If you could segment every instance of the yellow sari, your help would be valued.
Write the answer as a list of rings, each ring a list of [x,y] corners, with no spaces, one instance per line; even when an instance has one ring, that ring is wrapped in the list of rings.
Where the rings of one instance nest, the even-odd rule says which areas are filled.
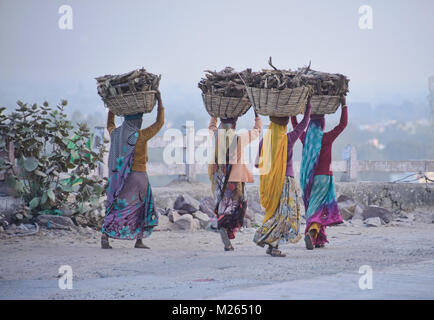
[[[286,172],[287,156],[287,125],[279,125],[272,122],[271,123],[265,135],[263,142],[258,166],[260,174],[260,201],[265,210],[265,215],[263,223],[270,219],[274,214],[279,204],[284,182]]]

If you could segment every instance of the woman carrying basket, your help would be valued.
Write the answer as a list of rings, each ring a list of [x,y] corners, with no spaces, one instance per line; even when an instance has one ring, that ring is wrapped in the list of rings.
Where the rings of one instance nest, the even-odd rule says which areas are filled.
[[[253,128],[247,132],[235,134],[237,118],[222,119],[217,129],[217,118],[211,118],[209,125],[209,129],[215,137],[215,144],[214,163],[209,165],[209,175],[212,185],[212,190],[216,203],[215,212],[217,216],[217,227],[220,233],[224,246],[224,251],[233,251],[234,249],[230,240],[235,238],[235,234],[243,224],[247,206],[247,202],[245,192],[245,182],[254,182],[252,174],[245,164],[243,151],[246,146],[259,137],[262,129],[262,123],[260,117],[255,113],[255,124]]]
[[[294,129],[292,132],[287,133],[287,125],[289,121],[289,117],[276,117],[270,116],[271,123],[263,139],[260,143],[257,164],[260,171],[260,201],[265,210],[265,214],[263,225],[256,231],[253,241],[258,245],[262,247],[268,245],[266,253],[276,257],[286,257],[278,248],[279,244],[290,242],[295,243],[302,239],[299,233],[300,223],[300,205],[298,189],[294,176],[293,163],[292,165],[293,146],[308,124],[311,110],[310,97],[309,95],[303,119]]]
[[[339,212],[336,199],[333,177],[333,173],[330,168],[331,164],[332,145],[334,141],[345,128],[347,124],[348,115],[345,95],[341,99],[342,108],[341,113],[340,122],[335,128],[328,132],[324,132],[325,122],[324,115],[312,115],[308,130],[299,137],[304,146],[303,150],[300,174],[300,184],[303,194],[303,198],[306,214],[305,242],[307,250],[312,250],[314,247],[321,248],[328,242],[325,230],[327,226],[330,226],[342,223],[342,218]],[[293,126],[297,126],[297,120],[295,116],[291,118]]]
[[[164,123],[164,112],[160,92],[157,91],[156,96],[158,103],[157,121],[146,129],[141,129],[143,113],[124,116],[124,120],[121,126],[116,129],[113,112],[108,113],[107,129],[110,135],[111,144],[109,154],[109,175],[107,192],[106,215],[102,228],[101,248],[106,249],[111,249],[108,238],[131,240],[136,239],[135,248],[150,248],[143,244],[142,239],[150,236],[154,228],[158,223],[158,218],[155,212],[152,192],[146,169],[146,163],[148,159],[147,150],[147,141],[157,134]]]

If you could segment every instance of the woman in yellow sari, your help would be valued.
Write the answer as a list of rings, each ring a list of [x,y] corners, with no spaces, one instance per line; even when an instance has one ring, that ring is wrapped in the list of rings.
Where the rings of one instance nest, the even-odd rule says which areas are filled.
[[[278,249],[279,244],[289,242],[294,243],[302,239],[299,233],[300,225],[300,205],[298,188],[294,176],[294,172],[292,162],[293,146],[308,124],[310,116],[311,106],[309,97],[303,119],[294,129],[292,132],[287,133],[287,126],[289,121],[289,117],[270,117],[271,123],[259,147],[259,155],[258,166],[260,173],[260,201],[265,210],[265,214],[263,225],[256,231],[253,241],[258,245],[262,247],[268,245],[266,253],[278,258],[286,256]]]

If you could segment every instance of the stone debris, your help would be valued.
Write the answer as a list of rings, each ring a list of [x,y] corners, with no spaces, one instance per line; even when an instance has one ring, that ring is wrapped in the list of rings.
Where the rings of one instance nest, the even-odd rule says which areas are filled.
[[[206,214],[200,211],[198,211],[193,213],[193,217],[199,221],[201,228],[206,228],[210,220],[210,217]]]
[[[372,217],[370,218],[366,218],[368,219],[364,220],[364,224],[368,227],[380,227],[382,225],[382,221],[381,218],[377,217]]]
[[[382,208],[378,206],[366,206],[362,214],[364,219],[367,219],[377,217],[381,219],[384,223],[388,223],[392,221],[392,212],[384,208]]]
[[[205,197],[201,199],[199,206],[199,210],[204,213],[208,215],[211,219],[212,218],[215,216],[214,210],[215,206],[215,200],[211,197]]]
[[[193,216],[189,214],[185,214],[174,220],[174,224],[173,226],[174,230],[193,231],[195,230],[195,224]]]
[[[337,199],[339,210],[343,218],[343,220],[349,220],[353,218],[357,204],[354,200],[344,195],[342,195]]]
[[[387,224],[392,221],[393,213],[387,209],[378,206],[372,205],[367,206],[363,204],[357,202],[349,196],[345,195],[340,195],[337,200],[340,213],[345,221],[351,221],[351,225],[355,226],[359,226],[363,225],[363,221],[368,221],[368,225],[373,226],[380,226],[383,224]],[[381,224],[378,224],[378,220],[373,218],[378,218]]]
[[[76,228],[76,227],[73,221],[68,217],[52,215],[39,215],[36,219],[36,221],[39,225],[47,228],[48,229],[56,229],[71,230]]]
[[[361,204],[357,204],[354,211],[354,214],[352,218],[353,220],[356,219],[363,220],[363,214],[364,208],[365,206]]]
[[[157,229],[161,231],[168,231],[172,229],[170,229],[171,223],[168,216],[164,215],[160,215],[159,218]]]
[[[201,221],[199,219],[193,218],[193,220],[192,231],[196,231],[201,229]]]
[[[200,202],[192,197],[188,195],[179,195],[175,201],[173,208],[176,210],[178,210],[180,214],[184,214],[188,213],[191,214],[199,210],[200,204]]]
[[[217,222],[214,212],[215,200],[210,196],[175,193],[166,199],[169,199],[156,208],[156,212],[159,217],[159,223],[155,230],[164,231],[178,231],[193,232],[199,230],[217,231]],[[431,208],[421,208],[416,211],[408,212],[397,209],[390,209],[375,205],[365,205],[346,195],[340,195],[337,200],[339,209],[345,221],[339,226],[344,227],[372,227],[410,225],[414,223],[434,223],[434,215]],[[56,232],[77,232],[85,236],[99,232],[102,223],[105,215],[103,211],[94,211],[82,215],[70,216],[40,215],[29,220],[25,219],[21,221],[5,219],[4,212],[0,213],[0,234],[2,238],[31,234],[37,228],[30,222],[35,222],[43,229],[39,231],[40,235],[54,236]],[[243,224],[243,230],[253,230],[262,224],[264,217],[264,211],[260,204],[257,196],[248,193],[248,205]],[[301,218],[301,227],[305,226],[305,217],[302,211]],[[16,213],[9,216],[15,217]]]
[[[170,210],[170,211],[167,216],[168,216],[170,222],[175,223],[175,221],[181,217],[181,216],[178,212],[174,210]]]

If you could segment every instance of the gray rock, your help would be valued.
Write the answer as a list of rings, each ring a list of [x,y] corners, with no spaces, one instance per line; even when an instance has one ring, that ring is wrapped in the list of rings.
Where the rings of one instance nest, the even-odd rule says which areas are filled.
[[[168,215],[167,215],[169,219],[169,221],[173,223],[182,216],[180,215],[179,215],[177,211],[170,209]]]
[[[392,212],[384,208],[383,208],[376,206],[366,206],[364,209],[362,214],[364,219],[379,217],[383,222],[388,223],[392,221]]]
[[[201,223],[198,219],[194,218],[193,217],[193,222],[191,231],[196,231],[201,229]]]
[[[74,211],[70,209],[72,208],[68,208],[70,207],[66,205],[61,208],[62,214],[63,216],[70,217],[72,216],[74,212],[72,212]]]
[[[354,215],[357,204],[354,200],[350,199],[345,199],[347,200],[338,202],[338,207],[341,214],[344,220],[351,220]],[[341,198],[342,196],[338,197]]]
[[[175,201],[174,205],[174,209],[177,210],[183,210],[191,214],[199,210],[200,205],[199,201],[188,195],[179,195]]]
[[[177,211],[179,215],[192,214],[191,212],[190,214],[190,212],[186,210],[180,209],[181,210],[177,210]]]
[[[69,230],[74,229],[76,228],[72,220],[68,217],[52,215],[40,215],[36,218],[36,222],[41,226],[43,226],[49,229],[64,229]]]
[[[181,216],[175,220],[173,227],[174,227],[174,230],[193,231],[196,225],[195,224],[193,216],[189,214],[187,214],[182,216]]]
[[[164,215],[160,215],[159,218],[158,225],[158,229],[162,231],[166,231],[171,230],[171,223],[168,216]]]
[[[382,225],[382,221],[380,217],[372,217],[365,220],[364,219],[364,224],[369,227],[378,227]]]
[[[206,214],[200,211],[196,211],[198,212],[193,213],[193,217],[199,221],[200,223],[201,228],[206,228],[210,220],[209,216]]]
[[[360,204],[357,204],[354,211],[354,216],[353,214],[352,220],[363,220],[364,218],[363,216],[364,206]]]
[[[18,229],[20,229],[24,231],[28,231],[29,230],[25,224],[20,224],[18,227]]]
[[[200,201],[199,208],[200,211],[206,214],[211,218],[215,216],[214,210],[215,206],[215,202],[213,198],[211,197],[205,197]]]

